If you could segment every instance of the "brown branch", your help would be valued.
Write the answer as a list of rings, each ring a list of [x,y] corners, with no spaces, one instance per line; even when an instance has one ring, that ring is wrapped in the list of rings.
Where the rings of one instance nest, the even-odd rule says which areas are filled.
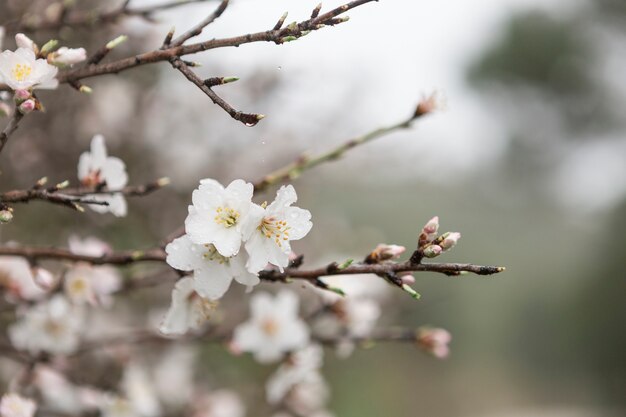
[[[224,11],[225,11],[229,4],[229,0],[223,0],[220,4],[217,9],[201,22],[191,29],[182,35],[172,41],[168,43],[170,47],[176,47],[181,45],[191,38],[200,35],[205,27],[209,25],[222,15]]]
[[[357,263],[342,269],[338,267],[337,263],[332,263],[324,267],[307,270],[296,268],[287,268],[282,272],[275,270],[263,270],[259,275],[261,279],[274,282],[284,282],[290,279],[298,279],[312,281],[325,276],[364,274],[374,274],[378,275],[395,274],[402,272],[435,272],[450,275],[458,275],[463,272],[473,273],[479,275],[490,275],[503,272],[506,268],[494,266],[487,266],[459,263],[441,263],[415,264],[409,261],[400,263],[387,262],[376,264]],[[125,265],[140,262],[165,262],[167,256],[162,248],[156,248],[144,250],[114,252],[101,256],[78,255],[66,249],[19,246],[0,246],[0,256],[20,256],[35,261],[45,259],[61,260],[85,262],[97,265],[107,264],[116,265]]]
[[[114,23],[123,18],[130,17],[140,17],[150,21],[154,13],[170,9],[195,3],[206,2],[210,0],[175,0],[155,5],[139,8],[127,8],[129,1],[126,1],[119,7],[111,11],[104,12],[84,11],[64,12],[57,21],[43,22],[39,22],[35,24],[24,22],[9,22],[4,25],[8,31],[13,32],[20,31],[32,33],[39,31],[52,31],[67,27],[79,28],[84,27],[89,28],[104,24]]]
[[[27,203],[33,200],[45,201],[50,203],[69,207],[80,211],[80,204],[85,204],[108,205],[108,203],[92,198],[93,195],[104,195],[121,194],[125,196],[145,196],[163,187],[168,183],[168,179],[160,179],[147,184],[132,186],[128,186],[118,190],[113,190],[106,188],[89,187],[71,188],[61,188],[57,186],[49,188],[41,188],[36,186],[30,189],[22,190],[13,190],[0,194],[0,204],[19,203]]]
[[[265,117],[261,114],[245,113],[237,110],[220,97],[200,78],[179,58],[173,58],[171,61],[172,66],[179,71],[191,82],[195,85],[211,99],[213,103],[220,107],[229,114],[232,118],[241,122],[250,127],[255,125]]]
[[[140,54],[109,63],[94,65],[84,68],[78,68],[60,73],[58,78],[61,83],[70,83],[83,79],[108,74],[114,74],[144,65],[158,62],[167,61],[187,55],[193,54],[208,50],[227,47],[235,47],[245,44],[259,42],[272,42],[279,44],[297,39],[315,30],[341,23],[346,20],[336,19],[336,17],[354,8],[378,0],[356,0],[334,9],[326,13],[299,23],[295,23],[283,28],[248,34],[229,38],[213,39],[208,41],[156,50]],[[0,90],[7,89],[6,85],[0,85]]]
[[[23,119],[23,114],[16,108],[12,117],[9,121],[4,130],[0,134],[0,151],[1,153],[4,147],[12,133],[13,133],[17,130],[19,122]]]

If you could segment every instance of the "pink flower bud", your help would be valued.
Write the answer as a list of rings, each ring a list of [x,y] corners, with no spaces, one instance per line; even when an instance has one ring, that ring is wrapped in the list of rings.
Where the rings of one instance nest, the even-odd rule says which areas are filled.
[[[16,102],[20,103],[26,100],[31,98],[31,92],[25,89],[19,89],[15,91],[15,93],[14,98]]]
[[[20,113],[24,114],[24,115],[29,113],[36,109],[36,104],[33,99],[29,99],[20,104],[19,109]]]
[[[51,272],[46,269],[39,267],[35,267],[33,270],[34,282],[41,288],[45,290],[49,290],[53,288],[56,284],[56,280],[54,276]]]
[[[443,359],[449,356],[450,350],[448,346],[452,338],[451,334],[447,330],[439,328],[419,328],[417,335],[417,345],[426,352],[439,359]]]
[[[405,246],[396,245],[380,244],[366,257],[366,262],[371,263],[377,263],[383,261],[399,258],[406,250]]]
[[[444,238],[440,244],[439,245],[444,251],[450,249],[456,245],[461,236],[461,234],[457,232],[449,232],[443,235]]]
[[[413,276],[411,272],[407,271],[408,272],[403,272],[398,274],[402,284],[407,285],[413,285],[416,281],[415,277]]]
[[[29,38],[24,34],[23,33],[19,33],[15,35],[15,40],[18,47],[18,48],[22,48],[29,49],[35,52],[36,53],[38,53],[38,48],[36,44]]]
[[[432,235],[437,233],[439,226],[439,217],[435,216],[426,223],[422,230],[425,234]]]
[[[443,251],[442,247],[438,245],[430,245],[423,250],[423,253],[424,257],[429,258],[433,258],[439,256]]]

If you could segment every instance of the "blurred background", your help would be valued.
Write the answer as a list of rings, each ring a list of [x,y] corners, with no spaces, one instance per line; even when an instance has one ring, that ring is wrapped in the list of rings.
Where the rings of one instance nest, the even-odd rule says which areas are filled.
[[[2,242],[65,245],[69,234],[96,235],[120,249],[151,247],[184,221],[191,192],[200,178],[256,180],[307,152],[316,153],[330,149],[352,137],[406,118],[422,96],[436,91],[446,98],[443,110],[416,123],[413,129],[392,135],[349,152],[345,158],[311,171],[294,181],[300,205],[313,213],[314,230],[294,248],[305,255],[305,266],[352,256],[360,258],[381,242],[414,247],[419,229],[431,217],[439,214],[443,229],[463,233],[461,244],[441,260],[507,266],[506,273],[493,277],[418,275],[416,287],[423,296],[419,303],[398,292],[384,322],[413,326],[431,324],[449,329],[453,335],[451,358],[439,362],[406,345],[379,345],[342,360],[328,354],[324,370],[333,392],[330,409],[340,417],[423,416],[435,417],[610,416],[626,415],[626,275],[626,28],[626,3],[622,0],[445,0],[434,2],[385,0],[350,11],[351,21],[284,45],[256,44],[193,55],[202,77],[235,75],[242,80],[215,90],[237,109],[265,114],[267,118],[251,129],[233,120],[166,63],[84,81],[95,91],[89,97],[66,87],[39,95],[49,111],[27,118],[1,155],[1,189],[26,188],[45,175],[53,182],[76,181],[76,162],[96,132],[104,134],[111,154],[125,159],[133,185],[168,175],[173,185],[151,196],[130,201],[129,217],[119,219],[90,212],[80,216],[66,209],[37,203],[16,207],[15,222],[0,229]],[[93,51],[120,33],[131,39],[112,53],[109,60],[158,47],[171,26],[183,31],[212,10],[214,1],[159,13],[155,24],[134,18],[87,30],[32,34],[41,45],[51,37]],[[202,40],[270,29],[282,13],[289,10],[289,21],[307,19],[318,0],[234,0],[228,11],[202,34]],[[249,415],[257,416],[255,401],[268,370],[250,360],[232,360],[219,349],[211,348],[203,358],[203,368],[249,395]],[[6,0],[0,4],[1,19],[47,1]],[[340,0],[324,1],[325,10],[344,3]],[[169,287],[157,295],[166,306]],[[132,0],[137,7],[157,2]],[[4,48],[13,48],[13,39],[6,39]],[[273,199],[273,191],[259,198]]]

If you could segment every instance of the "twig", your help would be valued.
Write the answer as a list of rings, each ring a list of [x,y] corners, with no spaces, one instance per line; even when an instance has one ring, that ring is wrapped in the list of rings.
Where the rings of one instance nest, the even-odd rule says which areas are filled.
[[[127,8],[129,1],[125,1],[119,8],[106,12],[80,11],[64,13],[59,20],[49,22],[43,21],[36,24],[21,22],[9,22],[4,25],[8,31],[22,31],[26,32],[49,31],[57,30],[66,27],[72,27],[76,28],[85,27],[94,27],[101,24],[113,23],[122,18],[135,16],[150,20],[152,15],[157,12],[195,3],[206,2],[210,0],[175,0],[151,6],[147,6],[142,8]]]
[[[5,128],[0,134],[0,151],[1,153],[10,136],[18,127],[19,122],[23,119],[23,114],[17,109],[15,109],[14,113],[8,124],[7,124]]]
[[[33,200],[38,200],[69,207],[74,209],[81,210],[77,204],[109,205],[107,203],[93,198],[92,195],[104,195],[121,194],[125,196],[145,196],[161,188],[169,182],[165,179],[161,179],[144,185],[128,186],[118,190],[113,190],[106,188],[83,187],[77,188],[59,188],[58,186],[44,189],[35,187],[24,190],[13,190],[0,194],[0,203],[6,204],[13,203],[27,203]]]
[[[413,122],[427,113],[418,114],[414,114],[409,118],[393,125],[376,129],[365,134],[352,139],[329,151],[312,157],[302,155],[293,162],[268,174],[261,180],[253,184],[255,191],[262,191],[275,184],[295,179],[300,176],[302,172],[313,168],[323,163],[330,162],[338,159],[344,155],[349,150],[379,138],[386,136],[399,130],[407,129],[411,127]]]
[[[479,275],[490,275],[503,272],[506,268],[494,266],[485,266],[461,263],[441,263],[415,264],[408,261],[400,263],[388,262],[376,264],[357,263],[342,269],[338,268],[336,263],[332,263],[324,267],[308,270],[296,268],[287,268],[282,272],[275,270],[265,270],[260,272],[260,278],[267,281],[284,282],[290,279],[298,279],[312,281],[325,276],[363,274],[373,274],[380,275],[403,272],[435,272],[450,275],[457,275],[463,272],[473,273]],[[0,246],[0,255],[20,256],[34,261],[42,259],[49,259],[86,262],[98,265],[106,264],[117,265],[125,265],[140,262],[165,262],[166,255],[163,249],[157,248],[142,250],[116,252],[100,256],[78,255],[66,249],[19,246]]]
[[[203,92],[217,105],[229,114],[232,118],[241,122],[250,127],[255,125],[265,117],[261,114],[245,113],[237,110],[216,94],[210,87],[205,84],[203,80],[196,75],[180,58],[174,58],[171,62],[173,67],[179,71],[191,82],[195,85]]]
[[[272,42],[280,44],[297,39],[313,31],[318,30],[326,26],[339,24],[345,21],[334,19],[338,16],[354,8],[378,0],[356,0],[339,7],[317,17],[289,25],[284,28],[247,34],[229,38],[213,39],[208,41],[156,50],[140,54],[109,63],[95,65],[84,68],[78,68],[61,73],[57,78],[62,83],[67,83],[106,74],[116,74],[126,70],[148,64],[165,61],[170,61],[176,58],[209,50],[227,47],[235,47],[245,44],[259,42]],[[0,90],[6,90],[8,86],[0,84]]]
[[[209,25],[223,14],[229,4],[229,0],[223,0],[220,4],[217,9],[201,22],[191,29],[182,35],[170,42],[168,42],[170,47],[176,47],[181,45],[191,38],[200,35],[205,27]]]

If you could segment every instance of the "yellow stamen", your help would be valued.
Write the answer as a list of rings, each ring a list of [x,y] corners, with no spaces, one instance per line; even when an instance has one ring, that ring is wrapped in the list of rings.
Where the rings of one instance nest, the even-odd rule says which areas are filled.
[[[213,220],[218,224],[222,225],[227,228],[232,227],[236,225],[240,216],[239,212],[229,207],[218,207],[216,210],[216,215]]]
[[[19,63],[14,66],[12,70],[12,74],[14,79],[19,82],[23,81],[28,77],[30,76],[32,72],[32,68],[30,65],[24,64],[19,64]]]
[[[286,221],[277,219],[273,216],[269,216],[264,218],[261,223],[257,228],[265,237],[269,239],[273,238],[276,244],[280,247],[282,246],[282,241],[289,241],[289,227]]]

